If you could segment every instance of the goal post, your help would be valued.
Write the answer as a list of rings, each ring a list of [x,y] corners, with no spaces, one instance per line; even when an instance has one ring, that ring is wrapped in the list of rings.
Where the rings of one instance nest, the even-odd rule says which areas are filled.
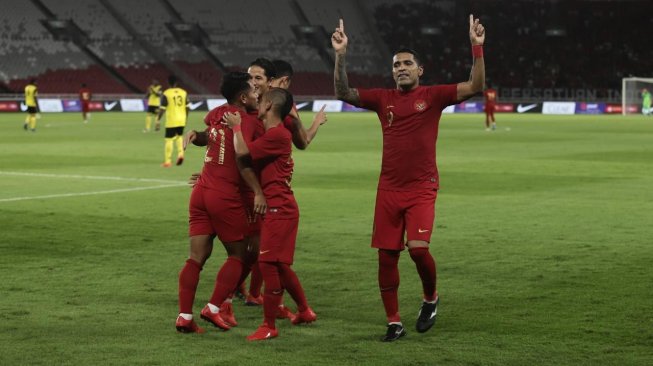
[[[622,115],[647,112],[651,111],[641,111],[640,107],[642,106],[642,90],[646,89],[653,94],[653,78],[634,77],[622,78]]]

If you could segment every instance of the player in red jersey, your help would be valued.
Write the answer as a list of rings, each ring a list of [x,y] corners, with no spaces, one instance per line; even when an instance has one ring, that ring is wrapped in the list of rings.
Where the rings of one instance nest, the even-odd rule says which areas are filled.
[[[336,97],[353,105],[375,111],[380,121],[383,135],[383,149],[382,164],[377,193],[372,241],[372,247],[378,248],[378,278],[380,291],[388,322],[387,332],[382,341],[395,341],[406,334],[399,314],[398,297],[399,276],[398,263],[400,252],[407,246],[422,281],[424,300],[422,304],[416,326],[417,332],[424,332],[431,328],[435,322],[439,298],[436,289],[436,271],[435,262],[429,251],[429,243],[433,227],[435,202],[439,185],[439,180],[435,157],[435,147],[442,110],[447,106],[465,100],[482,91],[485,75],[482,47],[485,37],[484,27],[470,14],[469,21],[469,35],[472,46],[473,64],[469,80],[458,84],[431,86],[420,86],[420,78],[424,71],[417,54],[411,49],[402,49],[394,54],[392,69],[397,89],[358,89],[350,88],[345,68],[345,59],[348,43],[342,18],[331,38],[335,54],[334,84]]]
[[[265,282],[264,299],[264,323],[253,333],[246,338],[251,341],[269,339],[278,336],[275,321],[284,289],[288,291],[297,305],[298,312],[292,324],[309,323],[315,321],[317,316],[308,305],[303,289],[296,274],[292,269],[299,218],[299,211],[291,187],[293,167],[291,134],[283,125],[283,120],[293,107],[293,98],[289,92],[280,88],[272,88],[263,95],[259,103],[258,118],[264,121],[266,131],[263,136],[247,145],[243,137],[240,115],[234,114],[225,114],[224,119],[233,130],[237,157],[243,166],[252,166],[254,161],[261,165],[260,180],[268,206],[262,225],[258,262]]]
[[[254,212],[260,214],[265,211],[266,201],[253,169],[249,167],[242,167],[237,164],[233,142],[233,132],[221,121],[224,113],[234,113],[243,116],[243,133],[251,140],[257,121],[249,116],[247,111],[256,109],[258,97],[247,73],[232,72],[225,75],[220,91],[229,103],[210,111],[204,119],[207,127],[202,135],[190,130],[184,139],[185,145],[192,142],[200,146],[207,146],[203,170],[192,190],[189,208],[190,220],[190,257],[179,274],[179,297],[180,313],[176,322],[177,330],[181,332],[204,332],[194,322],[192,316],[192,308],[201,269],[211,254],[213,246],[213,239],[217,236],[227,251],[228,257],[218,273],[213,293],[209,302],[201,311],[201,317],[226,331],[237,324],[232,316],[223,317],[220,312],[220,306],[231,293],[236,289],[247,266],[247,241],[245,235],[248,224],[248,220],[241,196],[241,183],[243,179],[254,193],[253,204]]]
[[[92,93],[85,83],[82,83],[79,92],[79,98],[81,106],[83,119],[83,123],[88,123],[88,119],[90,118],[89,107],[90,102],[92,97]]]
[[[496,124],[494,114],[496,107],[496,103],[498,98],[496,90],[489,87],[484,91],[484,97],[485,101],[484,110],[486,117],[485,123],[486,131],[490,131],[490,128],[492,131],[496,130]]]
[[[258,58],[251,63],[248,70],[253,79],[260,97],[269,90],[270,87],[278,87],[287,90],[290,86],[294,72],[292,67],[288,62],[281,60],[270,61],[264,58]],[[326,122],[326,116],[322,109],[315,117],[310,128],[306,130],[301,121],[295,105],[293,103],[293,107],[288,115],[284,118],[283,123],[286,128],[291,131],[293,144],[300,150],[306,149],[316,134],[320,126]],[[262,277],[258,266],[253,266],[249,289],[249,293],[246,299],[246,305],[260,305],[263,299],[260,294],[262,283]],[[295,315],[286,307],[280,304],[278,318],[287,318],[292,319]],[[252,229],[252,240],[255,248],[258,248],[258,232],[260,232],[260,226],[257,226]]]

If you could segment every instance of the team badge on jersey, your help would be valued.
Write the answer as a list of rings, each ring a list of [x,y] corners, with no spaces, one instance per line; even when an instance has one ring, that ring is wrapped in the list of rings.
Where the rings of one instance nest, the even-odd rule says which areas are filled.
[[[419,99],[414,102],[414,109],[419,112],[420,112],[424,111],[427,107],[427,103],[423,100]]]

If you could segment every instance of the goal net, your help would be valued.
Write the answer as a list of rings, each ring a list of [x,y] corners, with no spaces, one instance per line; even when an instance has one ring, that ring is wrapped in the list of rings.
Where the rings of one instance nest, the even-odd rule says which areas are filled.
[[[622,79],[622,115],[640,113],[649,114],[653,111],[649,110],[642,110],[643,104],[643,91],[646,90],[651,93],[653,93],[653,78],[630,77]]]

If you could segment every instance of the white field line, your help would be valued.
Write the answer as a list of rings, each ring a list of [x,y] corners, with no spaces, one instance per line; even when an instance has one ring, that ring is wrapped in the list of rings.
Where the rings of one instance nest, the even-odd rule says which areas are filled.
[[[27,200],[44,199],[96,195],[129,192],[156,189],[175,187],[186,186],[186,182],[158,179],[136,178],[130,178],[111,176],[92,176],[76,175],[56,174],[40,173],[18,172],[0,171],[0,175],[15,176],[26,176],[52,178],[79,179],[104,180],[112,181],[133,182],[166,183],[161,185],[146,187],[140,187],[119,189],[98,191],[70,193],[55,194],[38,196],[32,196],[16,197],[0,199],[0,202],[11,202]]]
[[[60,174],[40,173],[20,172],[4,171],[0,171],[0,175],[17,176],[45,177],[50,178],[84,179],[97,180],[110,180],[117,181],[140,182],[165,183],[176,183],[180,184],[185,183],[179,181],[158,179],[140,178],[130,178],[114,176],[92,176],[80,175]]]

